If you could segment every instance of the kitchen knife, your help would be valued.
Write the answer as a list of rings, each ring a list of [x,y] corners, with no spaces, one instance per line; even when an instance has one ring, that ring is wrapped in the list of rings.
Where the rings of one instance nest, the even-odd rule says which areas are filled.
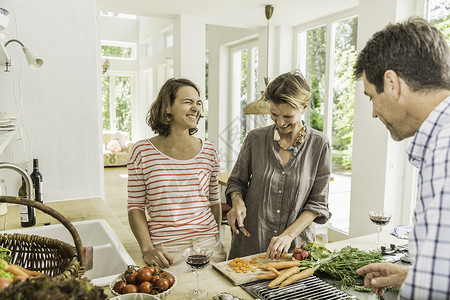
[[[245,235],[243,236],[250,237],[251,235],[244,227],[240,227],[239,230]]]
[[[235,223],[236,228],[237,228],[245,235],[243,236],[249,237],[251,236],[249,232],[243,227],[239,227],[238,224],[237,219]]]

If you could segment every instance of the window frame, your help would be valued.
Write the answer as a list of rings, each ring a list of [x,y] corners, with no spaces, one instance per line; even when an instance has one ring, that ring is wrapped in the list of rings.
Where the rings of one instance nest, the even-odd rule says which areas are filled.
[[[117,77],[126,77],[126,76],[130,77],[131,83],[130,82],[131,89],[130,94],[131,98],[130,102],[131,108],[130,107],[131,115],[131,131],[130,140],[136,132],[135,126],[133,126],[135,122],[133,121],[136,117],[136,72],[120,71],[109,71],[101,77],[105,77],[109,76],[109,91],[110,113],[110,128],[109,130],[113,131],[117,131],[116,104],[115,79]],[[106,130],[103,127],[102,130]]]
[[[131,48],[131,56],[129,57],[125,57],[105,56],[101,55],[101,58],[124,60],[136,60],[137,58],[137,44],[135,43],[118,41],[102,40],[101,39],[101,43],[100,47],[106,46],[119,47],[127,48]]]

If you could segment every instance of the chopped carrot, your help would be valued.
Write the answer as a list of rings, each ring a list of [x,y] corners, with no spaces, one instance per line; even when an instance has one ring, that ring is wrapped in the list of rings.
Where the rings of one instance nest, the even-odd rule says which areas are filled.
[[[288,278],[281,283],[279,287],[283,287],[293,283],[297,281],[308,277],[314,274],[314,269],[310,268],[308,268],[298,273],[293,275]]]

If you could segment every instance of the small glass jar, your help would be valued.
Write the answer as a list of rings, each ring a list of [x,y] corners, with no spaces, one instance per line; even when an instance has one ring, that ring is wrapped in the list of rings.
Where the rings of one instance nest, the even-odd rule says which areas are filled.
[[[6,187],[5,183],[3,179],[0,179],[0,196],[7,196]],[[0,216],[6,214],[7,212],[7,203],[0,203]]]

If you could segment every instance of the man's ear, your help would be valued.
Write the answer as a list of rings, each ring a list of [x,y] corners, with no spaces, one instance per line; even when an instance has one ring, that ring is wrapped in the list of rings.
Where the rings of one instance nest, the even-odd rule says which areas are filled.
[[[389,94],[396,99],[400,98],[401,90],[401,86],[400,79],[396,72],[392,70],[387,70],[384,75],[384,92]]]

